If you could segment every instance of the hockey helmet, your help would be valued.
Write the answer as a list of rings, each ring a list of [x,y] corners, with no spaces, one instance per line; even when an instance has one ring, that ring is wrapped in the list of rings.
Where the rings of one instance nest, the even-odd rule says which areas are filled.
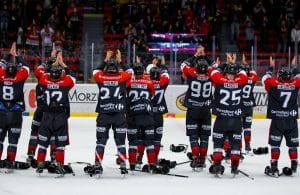
[[[291,80],[292,78],[292,72],[288,70],[284,69],[280,69],[282,70],[279,70],[278,75],[278,77],[280,80],[285,82]]]
[[[9,77],[15,77],[15,76],[17,72],[17,64],[13,63],[10,63],[10,62],[6,64],[6,75]]]
[[[224,73],[229,74],[233,74],[233,75],[239,72],[239,68],[237,64],[227,64],[227,65],[224,70]]]
[[[119,70],[118,65],[116,60],[109,60],[104,69],[104,72],[108,74],[114,75],[118,74]]]
[[[135,76],[140,76],[144,74],[144,68],[142,64],[137,64],[139,65],[135,65],[133,68],[133,69]]]
[[[249,64],[244,64],[242,67],[244,71],[248,74],[250,73],[251,69],[251,68]]]
[[[159,80],[160,78],[160,71],[161,73],[160,68],[156,67],[154,67],[150,69],[150,79],[153,80]]]
[[[206,60],[204,59],[198,59],[196,62],[195,67],[198,73],[202,74],[206,74],[208,69],[208,64]]]
[[[50,79],[53,81],[57,81],[61,79],[63,70],[61,66],[51,66],[50,71]]]

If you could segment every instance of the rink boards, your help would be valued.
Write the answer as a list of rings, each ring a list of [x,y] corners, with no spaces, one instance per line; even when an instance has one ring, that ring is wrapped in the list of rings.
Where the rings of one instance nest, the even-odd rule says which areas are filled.
[[[76,84],[74,88],[70,91],[69,97],[71,108],[71,116],[78,116],[82,117],[87,116],[96,116],[95,109],[97,103],[98,93],[98,88],[96,84]],[[185,117],[186,109],[182,104],[184,99],[185,93],[187,89],[187,85],[169,85],[165,94],[165,96],[169,112],[165,117]],[[267,98],[267,94],[262,86],[255,86],[254,90],[254,94],[256,105],[254,109],[254,118],[265,118],[266,112]],[[35,90],[36,84],[32,83],[26,83],[24,89],[25,100],[26,106],[26,110],[25,115],[32,115],[36,107],[35,94]]]

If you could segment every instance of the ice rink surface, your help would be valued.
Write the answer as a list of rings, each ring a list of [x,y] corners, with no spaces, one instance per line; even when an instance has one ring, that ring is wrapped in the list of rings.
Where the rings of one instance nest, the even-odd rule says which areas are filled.
[[[223,162],[225,168],[225,172],[222,178],[216,178],[208,173],[209,162],[207,160],[207,168],[202,172],[195,172],[190,168],[189,164],[179,165],[174,169],[171,169],[170,173],[186,175],[190,178],[184,178],[169,176],[136,172],[134,175],[128,174],[126,178],[122,178],[119,172],[118,167],[115,163],[116,155],[116,148],[111,134],[107,144],[103,164],[104,171],[102,177],[98,179],[84,174],[83,169],[84,165],[72,165],[77,176],[67,175],[63,178],[55,178],[46,171],[42,176],[38,176],[32,168],[25,170],[17,170],[13,173],[9,174],[5,174],[2,168],[0,175],[0,195],[33,195],[37,194],[42,195],[58,195],[62,194],[67,195],[80,195],[84,194],[89,195],[108,195],[112,194],[119,195],[136,195],[156,195],[160,194],[165,195],[225,194],[251,195],[268,194],[276,195],[289,194],[300,194],[300,177],[298,173],[291,177],[283,176],[279,178],[271,178],[264,175],[264,167],[269,164],[270,154],[265,155],[245,156],[244,161],[240,164],[240,169],[256,179],[252,180],[240,174],[236,177],[232,178],[230,172],[230,165]],[[70,162],[83,161],[93,163],[94,159],[96,127],[95,118],[70,118],[70,133],[71,145],[66,148],[66,163]],[[189,160],[184,152],[178,153],[171,152],[169,149],[170,144],[188,144],[188,140],[185,134],[185,119],[166,118],[165,123],[164,134],[162,142],[164,146],[162,151],[160,157],[181,162]],[[253,121],[252,135],[253,134],[252,148],[262,147],[267,146],[269,120],[258,119]],[[26,161],[26,151],[30,133],[31,117],[24,117],[23,128],[18,148],[17,160],[22,161]],[[281,172],[283,166],[290,166],[287,150],[284,140],[281,147],[282,151],[279,162],[279,169]],[[210,142],[209,153],[212,153],[212,142]],[[2,156],[6,157],[6,151]],[[5,151],[7,144],[5,141]]]

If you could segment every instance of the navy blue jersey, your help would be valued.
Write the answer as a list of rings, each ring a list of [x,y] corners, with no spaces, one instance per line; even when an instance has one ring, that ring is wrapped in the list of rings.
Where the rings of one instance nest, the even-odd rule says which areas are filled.
[[[215,88],[214,95],[213,108],[212,112],[219,117],[228,118],[241,118],[242,116],[242,94],[243,96],[242,90],[245,84],[247,83],[248,79],[246,73],[243,71],[235,75],[234,79],[230,79],[225,75],[219,71],[215,70],[211,72],[211,77],[214,83]]]
[[[274,77],[273,77],[269,74],[267,74],[263,76],[262,80],[265,86],[265,88],[268,94],[268,95],[267,118],[274,119],[280,119],[282,120],[292,118],[298,118],[298,105],[297,103],[298,93],[300,86],[300,78],[295,78],[293,79],[289,82],[281,82],[278,78]]]

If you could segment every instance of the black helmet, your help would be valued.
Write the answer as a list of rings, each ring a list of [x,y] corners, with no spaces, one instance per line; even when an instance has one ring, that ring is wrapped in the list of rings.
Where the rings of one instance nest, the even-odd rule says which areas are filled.
[[[15,77],[15,76],[17,72],[17,64],[13,63],[7,63],[6,66],[6,75],[9,77]]]
[[[53,81],[57,81],[61,79],[62,73],[63,70],[61,66],[51,66],[50,71],[50,79]]]
[[[160,68],[156,67],[154,67],[150,69],[150,79],[153,80],[159,80],[160,78],[160,72],[161,74]]]
[[[291,80],[292,76],[292,72],[288,70],[282,69],[280,70],[279,70],[278,74],[278,78],[282,81],[287,81]]]
[[[204,59],[198,59],[196,62],[195,67],[198,73],[202,74],[206,74],[208,69],[208,64],[206,60]]]
[[[244,64],[242,67],[244,71],[248,74],[250,73],[251,69],[251,68],[249,64]]]
[[[140,76],[144,74],[144,69],[143,65],[139,64],[134,66],[133,65],[133,69],[135,76]]]
[[[239,72],[239,68],[237,64],[227,64],[227,65],[224,70],[224,73],[229,74],[235,74]]]
[[[118,74],[119,71],[117,61],[115,60],[109,60],[104,69],[104,72],[108,74],[112,74],[113,75]]]

